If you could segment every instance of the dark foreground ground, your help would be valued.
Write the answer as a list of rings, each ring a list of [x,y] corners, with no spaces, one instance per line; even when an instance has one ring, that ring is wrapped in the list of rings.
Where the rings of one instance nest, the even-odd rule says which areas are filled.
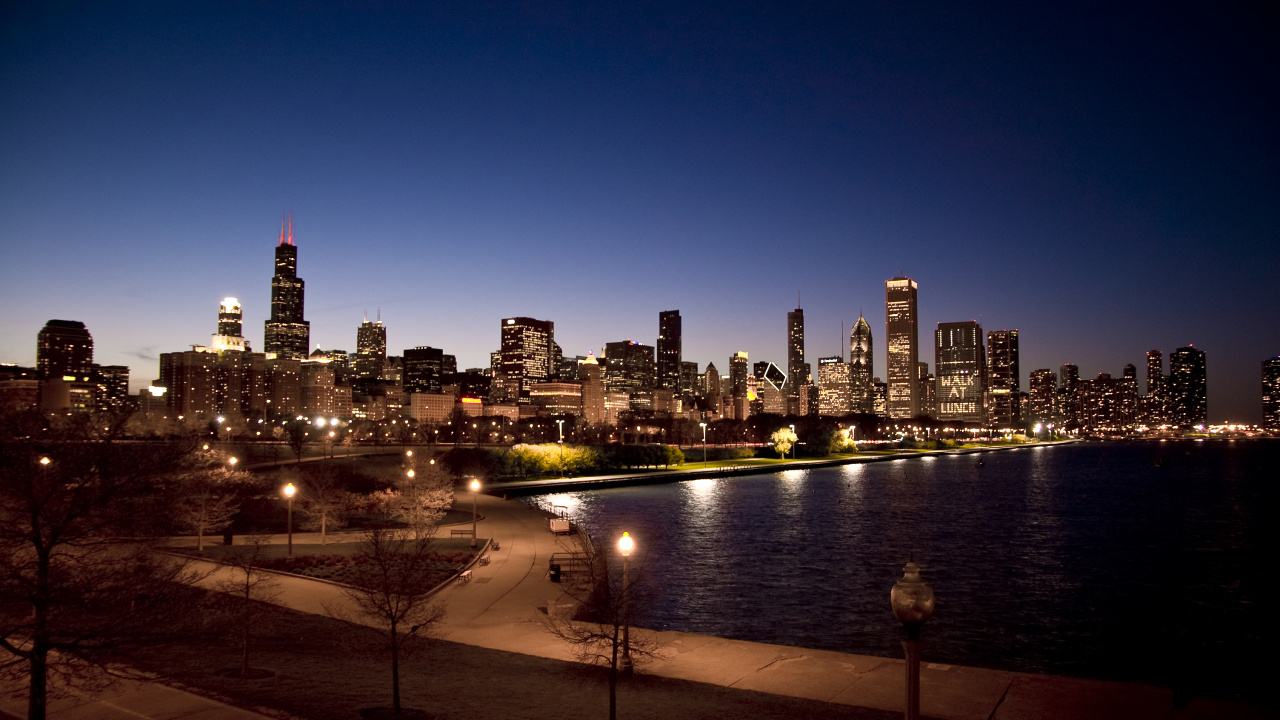
[[[332,619],[265,605],[256,627],[250,665],[272,671],[274,676],[250,681],[219,674],[219,670],[239,667],[240,648],[232,627],[224,637],[174,644],[148,651],[145,669],[165,676],[170,683],[270,715],[315,720],[354,720],[362,708],[390,705],[390,664],[385,654],[377,652],[378,635],[368,629]],[[526,718],[531,719],[606,718],[608,710],[607,674],[604,669],[441,641],[429,641],[402,664],[402,701],[405,707],[425,710],[431,718]],[[640,674],[619,684],[618,718],[816,718],[853,718],[871,720],[898,718],[901,714],[804,700]]]

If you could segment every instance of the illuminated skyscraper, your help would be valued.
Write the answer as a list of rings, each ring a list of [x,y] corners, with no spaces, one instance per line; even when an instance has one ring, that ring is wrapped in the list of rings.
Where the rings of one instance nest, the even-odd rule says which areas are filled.
[[[309,354],[309,322],[304,320],[304,281],[297,277],[297,252],[292,229],[291,214],[288,219],[287,233],[283,220],[279,241],[275,253],[275,273],[272,280],[271,309],[270,319],[265,322],[264,349],[266,353],[283,359],[306,360]]]
[[[1051,423],[1055,424],[1059,423],[1057,409],[1057,376],[1051,369],[1039,369],[1032,372],[1030,376],[1029,399],[1029,420],[1032,425],[1039,423],[1047,427]]]
[[[365,320],[357,330],[356,354],[354,368],[356,377],[363,379],[379,379],[386,356],[386,329],[379,319],[372,322],[367,320],[367,315]]]
[[[916,381],[918,358],[917,283],[906,277],[899,277],[885,282],[886,304],[887,387],[887,416],[894,419],[909,419],[919,414],[919,388]],[[937,367],[938,377],[942,376],[941,367]]]
[[[1017,329],[992,331],[987,332],[987,405],[990,423],[994,426],[1003,429],[1012,429],[1021,424],[1019,346],[1019,333]]]
[[[984,401],[986,360],[981,327],[974,321],[939,323],[935,337],[935,366],[937,389],[938,419],[980,423],[984,421]]]
[[[211,336],[210,347],[214,350],[220,352],[228,350],[246,352],[250,349],[242,334],[242,306],[236,297],[225,297],[219,307],[217,333]]]
[[[789,399],[798,398],[798,387],[807,381],[808,372],[804,360],[804,317],[802,308],[798,308],[792,312],[787,313],[788,336],[787,343],[787,379],[784,391]]]
[[[1163,373],[1163,358],[1160,350],[1153,349],[1147,352],[1147,369],[1146,394],[1143,399],[1143,417],[1146,423],[1153,426],[1157,426],[1167,423],[1168,418],[1167,405],[1167,379]]]
[[[819,414],[826,416],[844,416],[850,412],[850,366],[844,363],[841,356],[819,358],[818,386],[819,390]]]
[[[1169,413],[1172,424],[1187,429],[1204,424],[1207,420],[1207,384],[1206,355],[1204,351],[1188,346],[1174,351],[1170,357],[1169,394]]]
[[[606,343],[604,350],[604,381],[608,392],[623,393],[633,393],[644,390],[652,390],[655,385],[654,347],[627,340]]]
[[[1280,356],[1262,361],[1262,391],[1263,413],[1263,428],[1274,431],[1280,431]]]
[[[554,340],[554,323],[526,317],[505,318],[501,322],[501,376],[502,394],[509,403],[530,404],[529,391],[532,385],[545,382],[551,378]]]
[[[1076,428],[1080,425],[1079,370],[1077,365],[1070,363],[1065,363],[1060,368],[1057,410],[1064,428]]]
[[[871,330],[862,314],[850,333],[850,382],[851,408],[854,413],[872,413],[871,383],[873,375],[873,348]]]
[[[740,351],[729,357],[729,392],[735,398],[747,398],[748,390],[747,378],[749,374],[748,363],[748,352]]]
[[[659,333],[657,341],[657,377],[658,387],[679,392],[681,388],[682,338],[682,324],[679,310],[659,312]]]
[[[49,320],[37,335],[37,367],[41,380],[65,380],[69,382],[90,382],[92,378],[93,354],[94,345],[92,337],[82,321]]]

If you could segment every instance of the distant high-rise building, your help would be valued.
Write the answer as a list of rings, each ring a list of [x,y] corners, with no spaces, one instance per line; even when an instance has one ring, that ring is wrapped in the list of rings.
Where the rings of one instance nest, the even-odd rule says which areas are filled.
[[[749,374],[748,369],[748,352],[740,351],[729,357],[729,386],[730,394],[735,398],[746,398],[748,394],[748,388],[747,379]]]
[[[872,338],[870,326],[861,314],[850,334],[850,376],[851,410],[858,413],[872,413],[871,388],[871,380],[874,375]]]
[[[530,404],[529,392],[532,385],[548,381],[553,375],[552,363],[554,342],[554,323],[526,317],[514,317],[501,320],[501,381],[503,388],[502,396],[510,403]]]
[[[1046,426],[1058,423],[1056,408],[1057,390],[1057,376],[1051,369],[1039,369],[1032,372],[1030,376],[1029,399],[1029,421],[1033,424],[1038,423]]]
[[[917,283],[908,277],[898,277],[885,282],[886,304],[887,387],[887,416],[894,419],[909,419],[919,414],[919,388],[916,381],[918,360]],[[942,377],[941,367],[935,367],[938,377]]]
[[[784,390],[788,399],[797,398],[799,386],[807,382],[807,367],[805,367],[804,354],[805,333],[803,309],[799,308],[787,314],[787,382]]]
[[[699,372],[697,362],[689,361],[681,361],[681,377],[679,390],[680,394],[686,397],[692,397],[697,392]]]
[[[659,312],[659,333],[657,341],[657,380],[659,388],[677,391],[681,391],[682,335],[682,320],[678,310]]]
[[[918,362],[918,368],[917,381],[920,393],[920,415],[931,418],[936,418],[937,412],[937,400],[935,376],[929,372],[929,364],[925,362]]]
[[[1204,351],[1188,346],[1175,351],[1170,355],[1169,396],[1170,421],[1185,430],[1207,422],[1207,386],[1206,355]]]
[[[987,409],[989,422],[996,428],[1011,429],[1021,426],[1019,346],[1019,330],[995,330],[987,332]]]
[[[888,418],[888,399],[887,383],[880,381],[878,377],[873,377],[871,385],[872,391],[872,412],[876,417]]]
[[[368,321],[367,317],[357,330],[356,353],[354,364],[354,373],[357,378],[375,380],[380,378],[386,356],[386,328],[379,319],[375,321]]]
[[[654,347],[631,341],[607,342],[604,349],[604,380],[608,392],[619,393],[632,393],[644,390],[652,390],[655,386],[655,374]]]
[[[94,408],[103,411],[117,411],[124,410],[128,403],[129,367],[120,365],[95,365],[93,367],[93,381],[96,385],[94,399]]]
[[[850,412],[851,403],[850,382],[850,366],[844,363],[842,356],[819,358],[818,386],[819,390],[819,414],[827,416],[844,416]]]
[[[37,335],[37,369],[42,380],[64,380],[68,382],[90,382],[92,378],[93,354],[93,339],[82,321],[49,320]]]
[[[1163,357],[1161,351],[1156,348],[1147,352],[1147,365],[1146,394],[1143,399],[1143,418],[1148,425],[1155,426],[1166,424],[1168,420],[1167,403],[1167,385],[1166,378],[1163,373]]]
[[[975,320],[949,323],[939,323],[935,336],[935,366],[937,390],[938,414],[937,419],[945,421],[983,422],[986,360],[981,328]]]
[[[441,378],[446,374],[443,364],[444,353],[441,349],[424,346],[407,349],[403,352],[404,363],[404,372],[403,385],[405,393],[424,393],[439,394],[441,390]]]
[[[225,297],[220,304],[218,315],[217,333],[211,336],[210,348],[219,352],[230,350],[244,352],[250,351],[249,345],[242,334],[242,308],[238,299],[234,297]]]
[[[1080,422],[1079,385],[1080,381],[1078,366],[1071,363],[1061,365],[1059,372],[1059,384],[1057,408],[1062,424],[1065,428],[1077,428]]]
[[[708,364],[703,376],[704,396],[712,398],[722,396],[722,391],[719,373],[713,362]]]
[[[1262,392],[1263,414],[1263,428],[1273,431],[1280,431],[1280,356],[1262,361]]]
[[[281,234],[275,252],[275,273],[272,280],[271,313],[265,324],[264,350],[269,356],[302,361],[308,357],[310,349],[309,322],[304,319],[304,281],[297,277],[297,248],[293,241],[292,218],[290,214],[287,229],[282,221]]]

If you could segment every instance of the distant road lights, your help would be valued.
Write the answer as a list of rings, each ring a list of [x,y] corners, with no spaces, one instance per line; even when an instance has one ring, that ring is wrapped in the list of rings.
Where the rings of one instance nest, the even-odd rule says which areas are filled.
[[[234,468],[238,462],[238,458],[234,457],[229,458],[228,462],[230,466],[234,469]]]
[[[315,426],[318,428],[323,428],[326,423],[325,419],[321,417],[317,417],[314,422]]]
[[[48,466],[51,462],[50,458],[46,456],[42,456],[38,461],[41,466]]]
[[[413,469],[409,469],[406,474],[409,479],[413,480],[415,476],[415,472]]]
[[[477,479],[472,479],[468,485],[473,497],[473,524],[471,542],[470,546],[474,550],[477,546],[477,501],[479,492],[481,488],[481,482]]]
[[[628,532],[624,532],[618,542],[618,548],[623,557],[622,586],[622,614],[623,624],[622,655],[619,665],[619,670],[624,673],[630,674],[634,668],[630,654],[629,639],[629,558],[634,548],[634,542]]]
[[[292,509],[293,499],[298,489],[291,482],[284,486],[282,492],[286,499],[288,504],[287,523],[287,541],[288,545],[287,552],[287,558],[291,560],[293,556],[292,547]]]

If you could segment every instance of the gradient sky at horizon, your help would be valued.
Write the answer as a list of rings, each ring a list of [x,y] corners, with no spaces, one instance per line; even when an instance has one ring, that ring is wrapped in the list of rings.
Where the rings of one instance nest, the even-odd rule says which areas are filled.
[[[659,310],[681,310],[685,359],[725,370],[733,351],[785,365],[786,315],[799,301],[807,317],[807,360],[847,351],[847,332],[862,311],[874,330],[876,374],[884,375],[884,281],[901,273],[918,280],[921,359],[933,363],[932,330],[938,322],[977,319],[984,329],[1021,330],[1023,390],[1030,371],[1074,361],[1086,378],[1134,363],[1144,377],[1144,352],[1193,344],[1208,352],[1210,420],[1260,421],[1260,362],[1280,353],[1280,137],[1280,28],[1275,7],[1197,3],[1057,5],[647,4],[611,9],[588,3],[168,3],[17,3],[0,9],[0,362],[34,365],[36,332],[51,318],[82,320],[94,336],[98,363],[130,365],[135,389],[157,377],[157,354],[208,342],[224,295],[243,301],[246,338],[260,351],[280,217],[292,210],[314,347],[354,350],[356,326],[380,311],[393,355],[416,345],[440,346],[464,367],[486,366],[504,316],[551,319],[566,355],[585,354],[617,339],[654,343]]]

